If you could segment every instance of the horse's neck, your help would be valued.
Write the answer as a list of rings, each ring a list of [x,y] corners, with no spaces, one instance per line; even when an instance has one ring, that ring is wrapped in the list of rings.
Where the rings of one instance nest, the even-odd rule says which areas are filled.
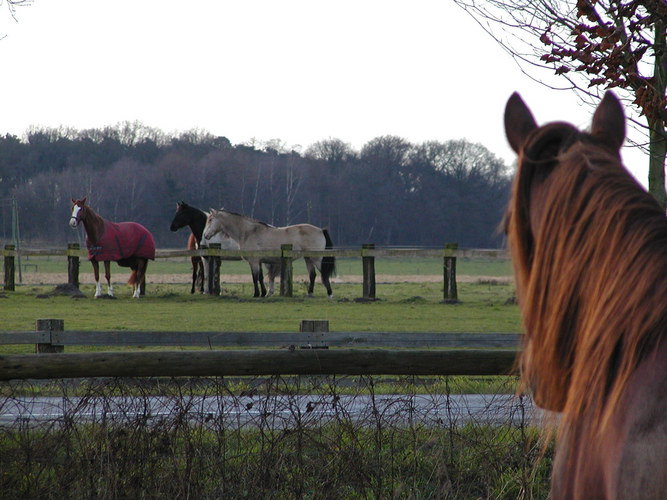
[[[102,237],[104,230],[104,219],[93,211],[90,207],[87,207],[85,216],[83,222],[87,237],[90,243],[94,245]]]
[[[227,213],[226,218],[231,223],[225,224],[225,232],[227,232],[231,238],[238,242],[242,242],[246,240],[248,234],[250,234],[256,226],[256,222],[246,217],[232,213]]]
[[[207,218],[206,213],[200,210],[196,209],[192,209],[192,215],[190,218],[189,226],[196,239],[198,244],[201,242],[202,237],[204,228],[206,224]]]

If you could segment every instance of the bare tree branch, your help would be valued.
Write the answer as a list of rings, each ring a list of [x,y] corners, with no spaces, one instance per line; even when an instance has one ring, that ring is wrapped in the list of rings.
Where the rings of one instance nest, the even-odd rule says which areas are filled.
[[[585,104],[596,105],[604,91],[613,89],[620,98],[647,120],[643,123],[631,118],[630,123],[642,130],[642,135],[648,135],[648,140],[633,143],[644,148],[648,143],[649,159],[649,189],[664,206],[667,202],[665,190],[665,156],[667,149],[667,99],[665,95],[667,84],[667,50],[665,46],[667,3],[662,0],[454,0],[464,10],[511,55],[524,74],[552,89],[572,89]],[[545,69],[559,77],[567,85],[557,86],[543,82],[538,73]]]

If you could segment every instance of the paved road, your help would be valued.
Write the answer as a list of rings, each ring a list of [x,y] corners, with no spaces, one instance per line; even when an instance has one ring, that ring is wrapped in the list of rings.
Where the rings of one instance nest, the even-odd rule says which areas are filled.
[[[530,399],[504,395],[429,395],[382,395],[374,396],[324,395],[276,396],[269,398],[257,396],[187,396],[183,398],[150,396],[145,398],[129,397],[97,398],[30,397],[0,399],[0,426],[33,425],[50,422],[63,422],[65,417],[82,422],[120,423],[141,420],[158,422],[165,419],[186,418],[190,421],[228,428],[253,427],[285,428],[297,425],[320,425],[339,420],[347,420],[370,425],[405,425],[416,423],[431,426],[462,425],[469,422],[518,425],[522,423],[536,423],[536,411]]]

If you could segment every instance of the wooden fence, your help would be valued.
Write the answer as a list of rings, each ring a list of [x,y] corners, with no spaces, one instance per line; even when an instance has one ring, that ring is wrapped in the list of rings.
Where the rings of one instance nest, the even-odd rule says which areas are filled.
[[[321,251],[294,251],[291,245],[283,245],[280,250],[253,251],[225,250],[219,249],[220,245],[212,244],[210,248],[195,250],[156,250],[156,259],[198,256],[207,257],[207,282],[205,288],[207,294],[220,295],[220,269],[221,261],[252,256],[279,258],[281,263],[281,276],[280,295],[291,297],[293,288],[292,281],[292,260],[307,257],[321,257],[325,256],[362,258],[363,298],[375,300],[375,259],[379,257],[406,257],[439,258],[443,259],[443,301],[448,302],[458,301],[456,278],[456,258],[482,258],[492,260],[509,259],[505,250],[474,249],[459,249],[456,244],[447,244],[441,249],[387,248],[377,248],[372,244],[365,244],[359,249],[329,249]],[[4,262],[4,291],[15,291],[16,261],[17,256],[66,256],[67,260],[68,283],[79,287],[79,266],[81,258],[87,258],[87,251],[75,243],[70,243],[66,249],[59,250],[49,249],[25,249],[17,250],[14,245],[5,245],[3,252]]]
[[[329,332],[327,320],[301,320],[299,332],[190,332],[110,331],[65,331],[63,319],[39,319],[34,332],[0,332],[0,344],[35,344],[37,354],[0,355],[0,380],[93,377],[287,375],[334,374],[357,375],[504,375],[512,372],[520,341],[519,334],[487,333],[463,333]],[[167,351],[64,353],[65,345],[144,346],[206,346],[209,350]],[[245,350],[212,350],[218,346],[259,347]]]

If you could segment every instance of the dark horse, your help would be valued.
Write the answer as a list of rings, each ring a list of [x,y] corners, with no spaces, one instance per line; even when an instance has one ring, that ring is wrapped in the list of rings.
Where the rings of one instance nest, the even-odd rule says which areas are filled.
[[[240,249],[238,243],[233,240],[228,236],[222,233],[217,234],[209,240],[204,239],[202,235],[209,214],[182,201],[177,204],[176,211],[170,226],[170,230],[174,232],[186,226],[190,227],[191,233],[189,237],[187,246],[188,250],[196,249],[206,246],[210,243],[220,243],[221,249],[234,250]],[[191,293],[195,293],[196,283],[199,283],[199,291],[203,294],[206,269],[203,258],[196,256],[191,257],[192,269],[192,282]],[[235,261],[240,259],[231,258]]]
[[[110,279],[110,261],[116,261],[121,267],[129,267],[132,271],[128,282],[134,289],[134,297],[139,298],[145,288],[145,275],[149,258],[153,260],[155,256],[155,245],[151,233],[143,226],[134,222],[113,223],[105,220],[93,211],[91,207],[86,204],[86,197],[80,200],[72,200],[72,208],[70,222],[71,228],[76,228],[82,221],[86,232],[86,244],[93,269],[96,285],[95,297],[101,297],[101,286],[99,280],[99,262],[103,260],[108,288],[108,295],[113,297],[113,289]]]
[[[551,485],[553,499],[664,499],[667,491],[667,238],[667,217],[655,199],[641,188],[621,164],[619,151],[625,137],[625,120],[620,102],[608,91],[593,115],[591,133],[580,132],[568,123],[558,122],[539,127],[519,95],[513,93],[505,109],[505,128],[510,145],[518,154],[518,164],[506,219],[506,229],[515,272],[517,295],[526,336],[521,360],[522,378],[540,407],[560,413]]]
[[[178,202],[176,212],[170,226],[170,230],[174,232],[186,226],[190,226],[191,232],[188,238],[187,249],[191,250],[200,248],[203,229],[206,222],[207,214],[197,208],[189,206],[183,202]],[[194,293],[198,282],[200,294],[204,292],[204,264],[203,259],[197,256],[191,256],[192,272],[192,280],[191,293]]]

